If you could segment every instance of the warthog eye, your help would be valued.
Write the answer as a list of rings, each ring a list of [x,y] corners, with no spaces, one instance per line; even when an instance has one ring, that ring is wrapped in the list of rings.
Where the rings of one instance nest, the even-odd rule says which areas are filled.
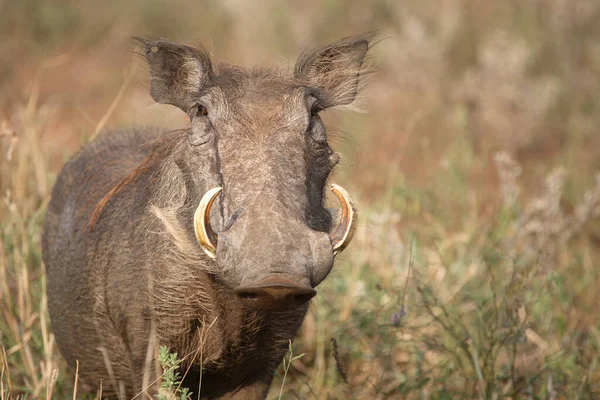
[[[208,115],[208,111],[206,107],[204,105],[200,104],[199,103],[196,107],[196,115],[199,117],[204,117]]]
[[[311,109],[311,117],[313,117],[317,116],[320,111],[322,111],[322,107],[321,109],[318,105],[314,105]]]

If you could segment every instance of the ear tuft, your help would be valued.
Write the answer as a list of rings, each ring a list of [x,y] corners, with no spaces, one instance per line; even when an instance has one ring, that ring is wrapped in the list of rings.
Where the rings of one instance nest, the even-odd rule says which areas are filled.
[[[203,49],[198,49],[173,43],[165,40],[140,37],[135,37],[134,39],[148,63],[150,71],[150,94],[157,103],[174,105],[186,112],[194,103],[194,99],[206,85],[212,74],[212,65],[208,53]]]
[[[302,54],[296,63],[294,70],[294,77],[301,80],[308,85],[316,88],[323,98],[319,98],[323,107],[329,107],[350,104],[356,98],[361,78],[368,72],[364,66],[365,56],[374,43],[378,33],[369,33],[359,36],[346,38],[331,44],[323,46]]]

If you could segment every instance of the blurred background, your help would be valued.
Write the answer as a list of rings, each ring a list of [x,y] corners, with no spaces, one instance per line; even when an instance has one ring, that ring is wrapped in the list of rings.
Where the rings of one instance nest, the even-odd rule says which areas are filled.
[[[72,398],[74,377],[59,356],[49,327],[44,296],[44,270],[40,254],[40,226],[53,182],[65,161],[104,128],[138,125],[185,126],[188,118],[173,107],[154,105],[147,91],[147,73],[139,57],[133,55],[132,35],[162,36],[186,44],[203,43],[217,59],[242,64],[272,64],[291,67],[302,50],[368,31],[380,30],[383,40],[373,49],[371,62],[376,70],[357,103],[362,111],[334,110],[324,112],[332,147],[344,157],[333,178],[358,198],[362,226],[321,290],[294,345],[294,355],[307,353],[292,362],[285,381],[280,370],[269,398],[387,399],[404,398],[600,398],[600,312],[599,273],[600,209],[600,0],[485,0],[261,1],[150,1],[0,0],[0,345],[0,400],[28,392],[30,398]]]

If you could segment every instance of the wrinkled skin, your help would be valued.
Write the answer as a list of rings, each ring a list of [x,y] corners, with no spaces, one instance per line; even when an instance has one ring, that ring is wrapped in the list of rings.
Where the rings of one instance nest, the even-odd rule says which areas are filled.
[[[190,122],[188,129],[170,132],[146,129],[106,132],[67,163],[57,179],[48,208],[42,240],[44,261],[48,272],[47,292],[52,326],[60,351],[72,368],[79,361],[79,380],[92,391],[102,382],[104,395],[128,399],[145,390],[150,395],[156,394],[156,349],[163,344],[183,358],[184,385],[197,395],[201,380],[201,398],[265,399],[274,372],[302,322],[311,296],[297,296],[312,290],[331,272],[334,256],[328,232],[332,229],[332,217],[324,207],[325,184],[339,157],[331,149],[318,111],[352,102],[357,94],[363,60],[373,38],[372,34],[347,39],[307,52],[297,61],[293,75],[262,67],[246,69],[221,63],[214,66],[206,52],[161,40],[139,39],[140,50],[149,64],[151,97],[158,103],[172,104],[188,114]],[[224,189],[212,209],[211,220],[218,239],[215,261],[207,257],[195,239],[192,219],[199,200],[206,191],[218,185]],[[271,301],[264,304],[235,289],[258,287]],[[292,289],[262,289],[266,282],[294,282]],[[270,294],[275,292],[295,294],[284,304]]]

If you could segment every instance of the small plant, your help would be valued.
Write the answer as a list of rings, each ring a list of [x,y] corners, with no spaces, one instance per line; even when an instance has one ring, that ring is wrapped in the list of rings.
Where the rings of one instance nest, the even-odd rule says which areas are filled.
[[[283,359],[284,375],[282,381],[282,382],[278,399],[280,400],[282,397],[283,392],[283,388],[285,384],[286,377],[290,368],[292,362],[299,359],[303,357],[306,353],[303,353],[294,357],[293,352],[292,343],[290,339],[289,344],[289,355],[287,361],[286,360],[285,355]]]
[[[163,373],[161,387],[161,391],[157,398],[160,400],[189,400],[191,395],[188,388],[180,388],[181,381],[181,377],[178,371],[181,360],[179,360],[176,353],[170,353],[166,346],[161,346],[159,352],[159,362],[164,372]]]

